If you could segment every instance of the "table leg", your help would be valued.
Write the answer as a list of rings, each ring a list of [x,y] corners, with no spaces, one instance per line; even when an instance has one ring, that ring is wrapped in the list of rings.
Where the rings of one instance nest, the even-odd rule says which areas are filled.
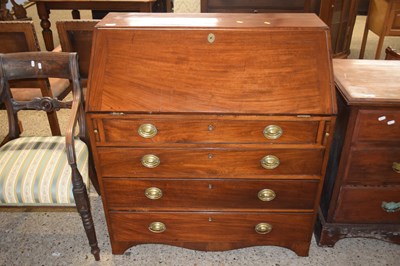
[[[80,19],[80,14],[79,10],[73,9],[75,10],[72,10],[71,14],[72,13],[73,20],[74,19]]]
[[[166,12],[168,13],[172,12],[172,5],[171,1],[173,0],[166,0]]]
[[[42,33],[44,41],[46,48],[47,51],[52,51],[54,48],[53,37],[52,32],[50,28],[51,24],[49,20],[49,18],[50,10],[46,8],[46,6],[44,2],[38,2],[36,3],[37,7],[38,15],[41,20],[40,24],[42,28]]]

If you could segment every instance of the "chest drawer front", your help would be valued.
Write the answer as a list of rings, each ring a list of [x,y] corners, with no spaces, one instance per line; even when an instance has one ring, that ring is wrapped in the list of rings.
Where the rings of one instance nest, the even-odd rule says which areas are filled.
[[[334,219],[336,222],[351,223],[394,223],[398,224],[400,220],[400,186],[392,186],[390,187],[343,187],[340,193],[338,205]]]
[[[199,119],[194,118],[190,116],[151,116],[138,118],[110,119],[100,119],[96,124],[102,124],[104,132],[104,140],[98,142],[98,144],[126,146],[147,143],[294,143],[305,143],[312,144],[316,143],[319,125],[319,121],[306,121],[303,119],[298,119],[294,121],[266,120],[248,120],[244,117],[232,119],[226,119],[219,117],[215,117],[207,119]]]
[[[248,149],[216,148],[189,148],[185,149],[169,148],[162,149],[124,148],[97,148],[98,152],[101,170],[103,177],[168,177],[177,178],[182,177],[189,178],[198,177],[202,178],[213,177],[265,177],[269,175],[320,175],[324,149],[275,149],[270,148]],[[267,169],[262,166],[262,162],[265,167],[275,168],[271,169]]]
[[[313,209],[319,182],[316,180],[287,180],[283,181],[277,180],[270,181],[262,180],[183,180],[147,179],[143,180],[123,179],[109,179],[107,178],[103,180],[104,192],[106,196],[109,209],[114,210],[207,210],[239,210],[244,209],[248,210],[267,209]]]
[[[377,111],[375,110],[360,110],[358,115],[356,129],[355,133],[353,137],[353,141],[363,142],[367,141],[382,142],[395,142],[400,143],[400,111],[388,110]]]
[[[158,212],[136,213],[110,212],[110,223],[115,241],[133,241],[150,243],[177,242],[229,242],[236,241],[248,243],[268,244],[279,243],[296,240],[297,241],[308,241],[310,236],[312,224],[312,214],[300,214],[244,213],[222,213],[214,212],[194,213],[170,212],[166,213]],[[164,224],[167,229],[161,233],[154,233],[149,230],[149,225],[155,222],[160,222]],[[255,231],[255,227],[261,223],[267,223],[271,225],[272,229],[268,234],[260,234]]]
[[[348,163],[349,167],[346,177],[346,182],[358,182],[365,185],[369,184],[380,185],[396,183],[400,185],[400,149],[382,148],[377,148],[364,149],[356,149],[351,151]]]

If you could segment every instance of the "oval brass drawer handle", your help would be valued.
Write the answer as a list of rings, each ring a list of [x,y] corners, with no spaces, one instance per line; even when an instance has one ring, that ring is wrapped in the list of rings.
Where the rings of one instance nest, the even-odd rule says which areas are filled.
[[[156,233],[161,233],[165,231],[166,229],[166,225],[164,223],[160,222],[152,222],[149,226],[148,228],[151,232]]]
[[[392,168],[396,173],[400,173],[400,163],[397,162],[393,162],[392,167]]]
[[[381,206],[383,210],[389,213],[391,213],[395,212],[400,211],[400,202],[382,202],[382,205]]]
[[[268,139],[277,139],[281,137],[283,133],[283,132],[282,128],[276,125],[268,125],[268,126],[264,128],[263,133],[264,137]]]
[[[271,201],[275,199],[276,195],[276,194],[273,190],[269,189],[263,189],[258,192],[258,198],[262,201]]]
[[[146,138],[151,138],[155,136],[158,132],[157,128],[152,124],[142,124],[138,129],[138,133],[141,137]]]
[[[162,190],[156,187],[150,187],[145,190],[145,196],[150,199],[152,200],[156,200],[161,198],[163,195],[163,194]]]
[[[146,155],[144,155],[141,160],[142,165],[148,168],[153,168],[157,167],[160,163],[160,160],[156,155],[150,154]]]
[[[263,157],[261,161],[261,166],[266,169],[270,169],[268,170],[274,169],[278,167],[280,163],[280,161],[277,156],[272,155],[268,155],[264,157]]]
[[[272,230],[272,225],[268,223],[260,223],[255,226],[255,231],[259,234],[267,234],[271,232]]]

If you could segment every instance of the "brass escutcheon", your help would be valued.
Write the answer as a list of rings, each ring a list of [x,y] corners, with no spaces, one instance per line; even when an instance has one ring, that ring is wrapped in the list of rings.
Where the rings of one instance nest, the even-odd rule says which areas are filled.
[[[161,198],[163,195],[163,194],[162,190],[156,187],[150,187],[145,190],[145,196],[150,199],[152,200],[156,200]]]
[[[138,129],[138,133],[141,137],[146,138],[150,138],[154,137],[157,133],[158,132],[156,127],[152,124],[142,124]]]
[[[165,231],[166,229],[166,227],[164,223],[160,222],[152,222],[149,226],[148,228],[151,232],[156,233],[161,233]]]
[[[277,168],[279,166],[280,162],[278,158],[279,157],[277,157],[273,155],[268,155],[264,157],[263,157],[261,161],[261,166],[264,168],[269,170]]]
[[[214,42],[216,38],[214,34],[213,33],[209,33],[207,37],[207,39],[209,43],[213,43]]]
[[[283,133],[283,132],[282,128],[276,125],[268,125],[268,126],[264,128],[263,133],[264,137],[268,139],[277,139],[281,137]]]
[[[275,199],[276,195],[276,194],[273,190],[269,189],[263,189],[258,192],[258,198],[262,201],[271,201]]]
[[[272,230],[272,225],[268,223],[260,223],[255,226],[255,231],[259,234],[267,234],[271,232]]]
[[[148,168],[153,168],[157,167],[160,163],[160,160],[156,155],[150,154],[146,155],[144,155],[141,160],[142,165]]]

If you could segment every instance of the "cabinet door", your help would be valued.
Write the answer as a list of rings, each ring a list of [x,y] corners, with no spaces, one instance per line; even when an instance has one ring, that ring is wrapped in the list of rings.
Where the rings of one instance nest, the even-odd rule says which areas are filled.
[[[357,13],[358,1],[360,0],[322,0],[321,3],[320,18],[330,27],[331,31],[331,37],[332,49],[334,57],[339,58],[346,58],[350,53],[350,44],[354,25]]]

